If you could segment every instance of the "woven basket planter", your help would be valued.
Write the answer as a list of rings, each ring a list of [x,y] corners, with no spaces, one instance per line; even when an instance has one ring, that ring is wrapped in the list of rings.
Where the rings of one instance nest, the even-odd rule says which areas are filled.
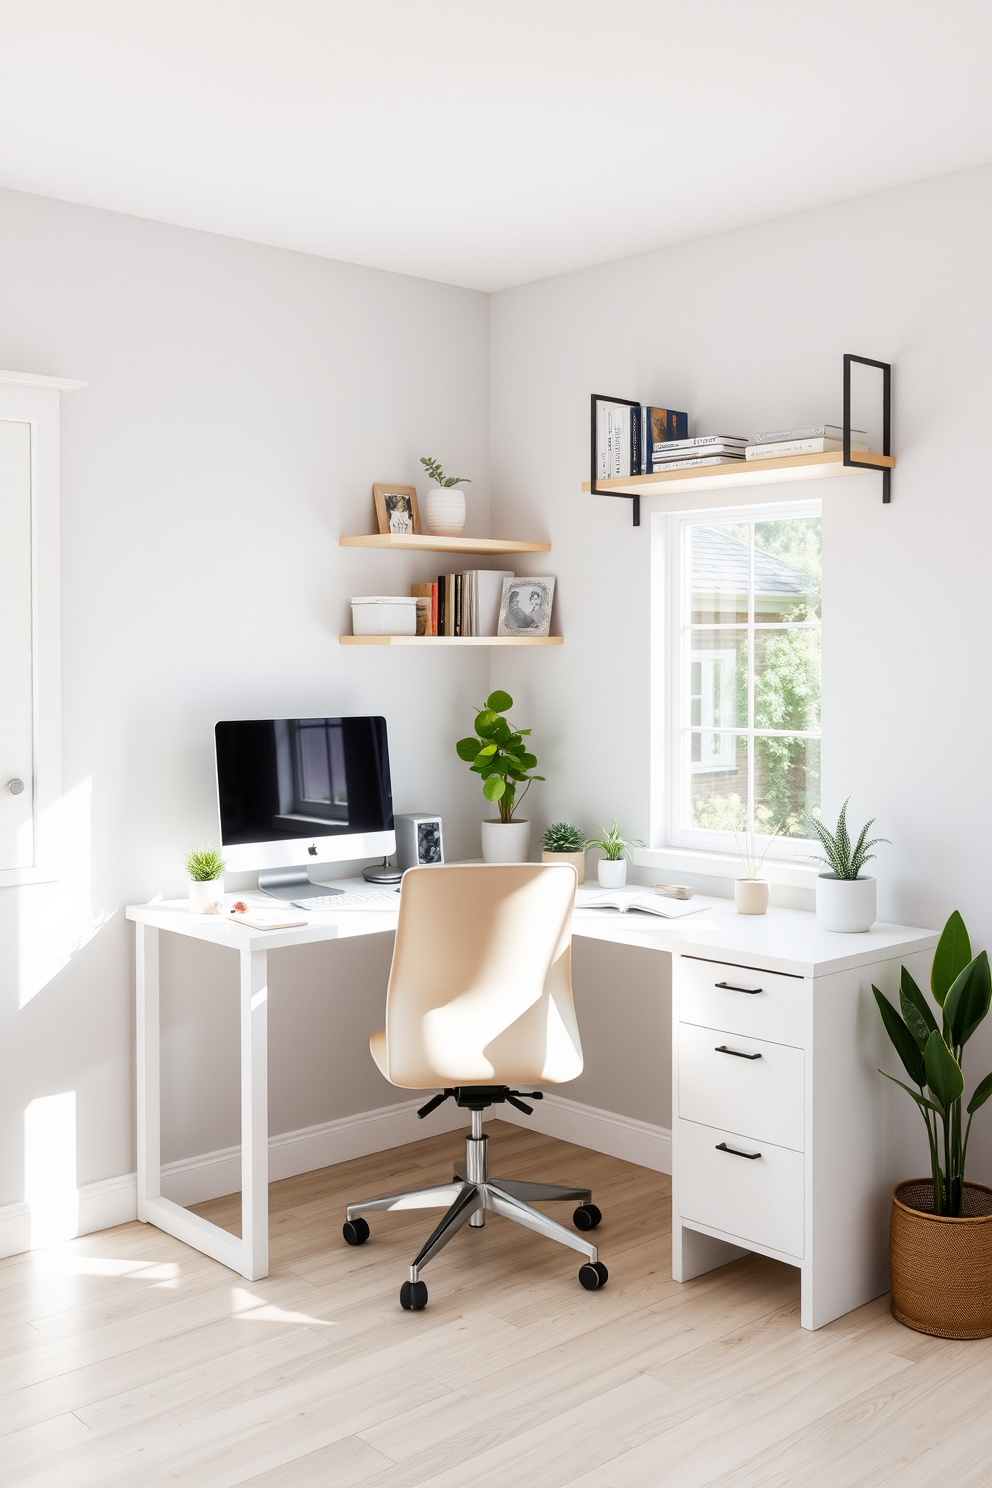
[[[933,1214],[933,1181],[927,1178],[902,1182],[893,1192],[889,1252],[892,1294],[891,1309],[896,1319],[916,1331],[948,1339],[976,1339],[992,1336],[992,1188],[969,1182],[964,1183],[964,1213],[959,1219]]]
[[[583,884],[585,880],[585,851],[569,852],[556,852],[545,849],[542,852],[542,863],[568,863],[575,867],[578,877],[578,883]]]

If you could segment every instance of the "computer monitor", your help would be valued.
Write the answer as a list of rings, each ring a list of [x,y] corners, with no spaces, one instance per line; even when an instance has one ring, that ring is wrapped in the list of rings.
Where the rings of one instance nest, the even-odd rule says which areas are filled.
[[[390,855],[395,844],[386,723],[381,716],[224,721],[215,724],[215,744],[221,845],[231,871],[259,870],[259,888],[291,900],[328,894],[328,887],[313,885],[306,869],[320,864]]]

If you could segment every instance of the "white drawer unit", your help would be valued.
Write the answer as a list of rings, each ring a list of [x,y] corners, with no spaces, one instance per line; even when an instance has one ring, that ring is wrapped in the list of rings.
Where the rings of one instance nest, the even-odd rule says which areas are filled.
[[[730,1236],[802,1260],[804,1252],[804,1159],[802,1153],[761,1140],[747,1139],[733,1132],[680,1120],[677,1130],[684,1166],[679,1192],[679,1217],[694,1220]]]
[[[680,1017],[683,1021],[802,1047],[808,1038],[810,1010],[810,981],[803,977],[759,970],[741,965],[683,955],[680,959]]]
[[[804,1050],[683,1023],[679,1033],[679,1116],[684,1120],[727,1129],[738,1134],[802,1152],[804,1144]]]

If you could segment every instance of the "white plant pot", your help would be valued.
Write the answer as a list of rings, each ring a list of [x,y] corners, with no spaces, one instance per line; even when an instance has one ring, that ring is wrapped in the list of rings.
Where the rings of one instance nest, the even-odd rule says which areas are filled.
[[[597,866],[598,880],[601,887],[608,889],[622,888],[626,885],[627,873],[627,861],[624,857],[616,860],[601,859]]]
[[[426,520],[429,533],[433,535],[460,536],[464,528],[466,519],[466,494],[455,486],[446,488],[434,486],[428,489],[425,505]]]
[[[483,820],[481,824],[483,862],[494,864],[523,863],[529,860],[531,822],[527,820],[507,822]]]
[[[765,880],[744,878],[735,881],[735,906],[739,914],[754,915],[762,915],[766,913],[769,901],[769,883]]]
[[[832,872],[818,875],[816,882],[816,915],[823,927],[830,931],[846,933],[864,932],[870,929],[876,918],[876,880],[871,876],[860,877],[854,880],[840,880]]]
[[[189,908],[192,913],[207,914],[221,914],[224,909],[224,882],[222,876],[210,881],[189,881]]]

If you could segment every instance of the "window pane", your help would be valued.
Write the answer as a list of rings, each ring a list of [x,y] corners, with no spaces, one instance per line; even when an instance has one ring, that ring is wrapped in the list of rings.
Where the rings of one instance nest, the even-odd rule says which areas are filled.
[[[798,621],[819,618],[821,581],[821,522],[819,518],[795,518],[754,523],[754,542],[755,622]]]
[[[694,728],[747,727],[747,631],[734,629],[708,629],[688,631],[688,642],[690,650],[689,673],[688,723]]]
[[[724,831],[740,827],[745,817],[747,798],[747,736],[697,731],[686,736],[690,782],[686,813],[690,819],[682,823],[687,827]]]
[[[755,629],[754,728],[808,731],[818,731],[820,724],[820,628],[774,630]]]
[[[755,825],[757,830],[770,830],[780,824],[784,836],[807,837],[812,835],[804,821],[804,812],[812,812],[820,804],[820,741],[782,737],[756,736],[755,741]]]
[[[690,618],[692,624],[710,624],[746,622],[748,617],[747,605],[750,560],[748,524],[737,523],[718,526],[692,525],[689,529],[691,589]]]

